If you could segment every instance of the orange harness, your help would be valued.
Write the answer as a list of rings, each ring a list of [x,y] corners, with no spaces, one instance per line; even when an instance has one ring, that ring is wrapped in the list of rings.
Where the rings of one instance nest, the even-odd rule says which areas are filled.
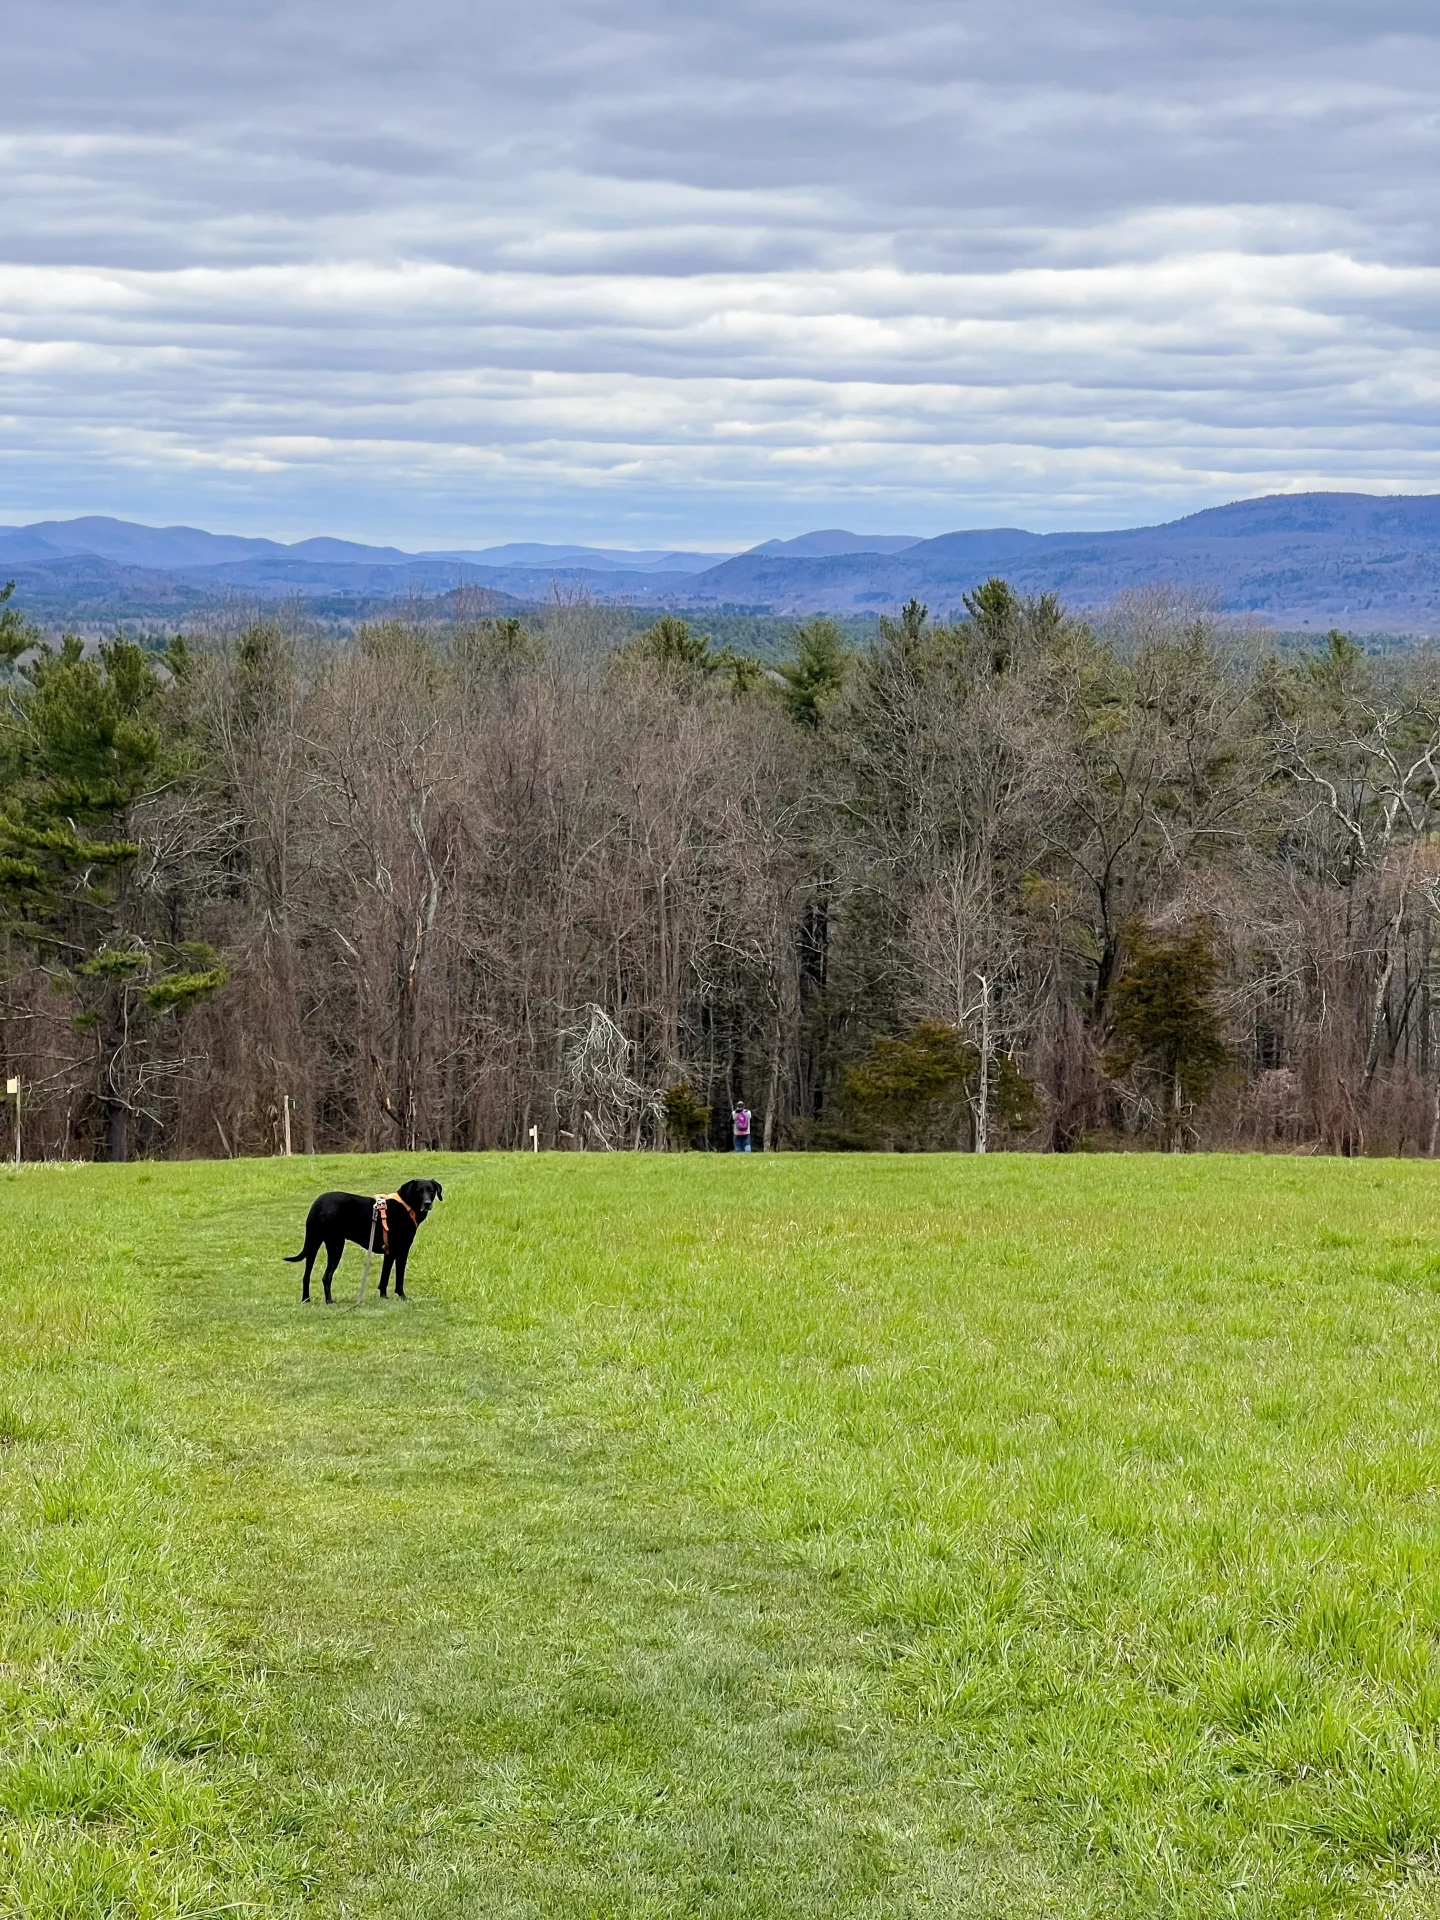
[[[376,1195],[374,1201],[374,1213],[378,1215],[381,1229],[381,1238],[382,1251],[388,1253],[388,1202],[393,1201],[403,1209],[410,1217],[414,1226],[418,1229],[418,1218],[415,1213],[399,1194],[395,1193],[387,1196]],[[371,1246],[374,1244],[373,1222],[372,1218]]]
[[[419,1220],[414,1210],[397,1194],[374,1196],[370,1237],[355,1303],[358,1309],[363,1297],[375,1246],[375,1227],[378,1220],[381,1229],[383,1254],[389,1257],[388,1204],[392,1200],[407,1213],[418,1230]]]

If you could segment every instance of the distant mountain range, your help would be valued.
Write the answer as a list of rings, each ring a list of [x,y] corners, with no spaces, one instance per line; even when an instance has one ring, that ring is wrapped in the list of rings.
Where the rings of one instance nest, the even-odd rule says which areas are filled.
[[[46,564],[65,556],[85,555],[152,570],[207,573],[217,568],[265,568],[298,564],[329,569],[459,563],[483,568],[542,567],[579,564],[601,570],[695,573],[728,556],[699,552],[637,551],[517,542],[487,549],[427,551],[415,555],[393,547],[376,547],[322,536],[287,545],[268,539],[215,534],[184,526],[156,528],[96,515],[63,521],[39,521],[17,529],[0,529],[0,558]]]
[[[179,527],[158,529],[98,516],[0,530],[0,577],[15,577],[24,602],[42,619],[87,621],[148,615],[165,619],[238,601],[294,596],[336,610],[475,586],[506,606],[577,597],[644,608],[736,609],[791,615],[889,612],[914,596],[948,613],[977,582],[998,572],[1024,593],[1056,592],[1070,607],[1097,608],[1129,589],[1169,585],[1200,591],[1223,608],[1284,628],[1343,626],[1356,632],[1440,633],[1440,497],[1310,493],[1244,501],[1155,526],[1107,532],[1036,534],[1015,528],[961,531],[930,538],[826,530],[764,544],[736,556],[518,543],[490,548],[419,552],[316,537],[291,545]]]

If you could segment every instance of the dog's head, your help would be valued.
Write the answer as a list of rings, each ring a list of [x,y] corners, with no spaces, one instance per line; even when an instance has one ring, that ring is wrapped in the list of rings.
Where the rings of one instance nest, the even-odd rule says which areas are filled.
[[[438,1181],[427,1179],[413,1179],[402,1184],[398,1190],[399,1195],[416,1216],[417,1222],[423,1222],[437,1200],[443,1199],[443,1189]]]

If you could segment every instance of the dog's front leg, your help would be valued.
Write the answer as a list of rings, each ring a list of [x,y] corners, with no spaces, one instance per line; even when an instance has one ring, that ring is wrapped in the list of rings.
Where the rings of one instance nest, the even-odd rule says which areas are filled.
[[[396,1259],[395,1270],[395,1287],[397,1299],[405,1299],[404,1279],[406,1266],[408,1259],[408,1248],[405,1253],[400,1254]]]
[[[388,1249],[384,1254],[379,1284],[379,1294],[382,1298],[386,1297],[389,1281],[394,1260],[394,1256]]]

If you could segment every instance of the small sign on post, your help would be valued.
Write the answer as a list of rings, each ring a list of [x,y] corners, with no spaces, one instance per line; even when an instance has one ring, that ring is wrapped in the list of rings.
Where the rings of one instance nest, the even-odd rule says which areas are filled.
[[[17,1172],[21,1164],[21,1115],[20,1080],[18,1076],[11,1076],[7,1078],[6,1095],[14,1098],[15,1110],[14,1164]]]

